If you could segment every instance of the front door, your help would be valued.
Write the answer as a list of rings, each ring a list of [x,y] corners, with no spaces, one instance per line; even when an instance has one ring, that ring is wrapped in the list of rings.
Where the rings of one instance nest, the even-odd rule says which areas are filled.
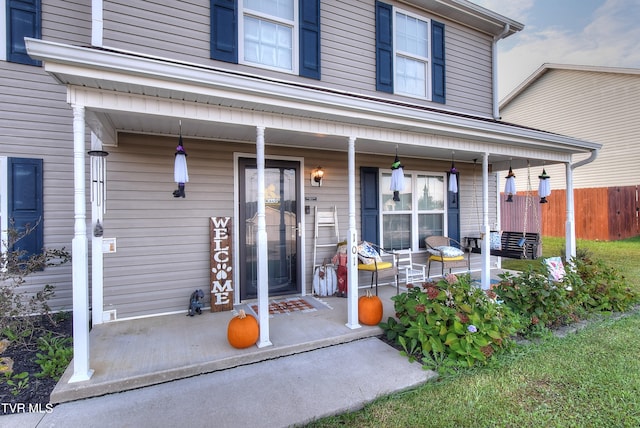
[[[265,209],[268,255],[268,274],[269,296],[292,294],[301,292],[300,267],[298,262],[299,246],[298,224],[299,220],[299,174],[300,166],[299,162],[272,160],[266,160],[265,171]],[[255,159],[241,158],[239,162],[239,212],[240,216],[239,223],[240,296],[242,300],[257,298],[257,266],[258,252],[256,235],[258,226],[257,215],[257,167]]]

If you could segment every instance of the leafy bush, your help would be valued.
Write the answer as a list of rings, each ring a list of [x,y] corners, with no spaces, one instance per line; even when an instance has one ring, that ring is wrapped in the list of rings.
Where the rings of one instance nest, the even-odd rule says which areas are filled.
[[[4,374],[7,385],[11,388],[10,391],[12,395],[16,396],[29,387],[29,372],[23,372],[15,374],[11,372],[5,372]]]
[[[590,311],[625,311],[638,301],[638,296],[631,288],[627,280],[616,268],[608,266],[601,260],[592,260],[588,253],[581,258],[575,259],[575,268],[577,275],[581,278],[584,285],[582,291],[586,296],[583,303],[586,309]]]
[[[41,372],[35,375],[39,378],[49,377],[55,380],[59,380],[69,364],[73,356],[72,339],[69,337],[59,337],[53,336],[50,332],[38,339],[38,348],[41,352],[37,352],[35,362],[41,367]]]
[[[398,344],[411,361],[420,360],[426,368],[448,371],[461,367],[469,367],[485,363],[493,354],[505,350],[517,328],[517,317],[506,307],[498,304],[482,290],[471,285],[469,275],[449,275],[437,282],[425,282],[421,288],[409,285],[408,291],[393,297],[396,314],[394,318],[390,317],[386,323],[381,323],[387,339]]]
[[[542,264],[542,273],[530,266],[517,275],[506,272],[499,275],[501,282],[492,289],[502,302],[514,312],[520,314],[523,320],[521,332],[527,334],[538,335],[544,332],[545,328],[566,324],[576,319],[576,313],[580,305],[569,295],[568,288],[574,289],[578,278],[568,272],[563,281],[558,283],[550,281],[546,265]],[[573,292],[571,296],[577,296]]]
[[[516,275],[507,272],[500,275],[501,281],[494,289],[499,298],[514,312],[520,314],[524,320],[522,332],[526,335],[537,336],[544,333],[546,329],[574,322],[587,317],[592,313],[606,311],[625,311],[638,300],[638,296],[633,292],[625,278],[615,269],[607,266],[604,262],[591,260],[586,253],[581,253],[581,258],[577,258],[566,266],[566,274],[562,281],[556,282],[549,280],[549,271],[546,264],[542,261],[537,269],[529,265],[524,271]]]
[[[19,288],[27,282],[26,277],[46,267],[63,265],[71,260],[71,254],[64,249],[45,249],[39,254],[28,255],[22,250],[12,250],[18,242],[30,233],[35,228],[31,227],[19,234],[14,228],[9,229],[8,242],[2,244],[10,250],[0,254],[0,333],[13,341],[28,340],[35,332],[37,318],[32,315],[42,315],[49,316],[51,321],[56,322],[50,316],[50,309],[48,302],[54,294],[54,286],[47,284],[40,290],[34,293],[25,292]]]

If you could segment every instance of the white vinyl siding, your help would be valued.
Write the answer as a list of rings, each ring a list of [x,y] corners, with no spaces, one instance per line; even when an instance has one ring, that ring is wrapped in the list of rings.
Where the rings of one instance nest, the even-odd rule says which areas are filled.
[[[210,59],[209,2],[180,2],[180,8],[158,0],[139,2],[130,2],[123,0],[104,0],[104,46],[193,63],[256,74],[256,66],[226,63]],[[376,76],[375,51],[375,16],[374,3],[351,0],[336,2],[321,1],[321,81],[314,83],[320,86],[375,97],[380,96],[375,87]],[[391,3],[410,13],[428,19],[433,18],[445,24],[446,32],[445,44],[447,109],[468,113],[488,116],[492,114],[491,37],[440,16],[430,16],[427,11],[412,7],[404,3]],[[292,74],[261,68],[259,75],[308,84],[308,79]],[[422,99],[395,94],[385,94],[385,98],[397,101],[441,108],[441,104]]]
[[[46,248],[65,248],[70,252],[73,235],[73,168],[72,145],[73,141],[71,109],[66,102],[66,89],[55,81],[39,67],[5,62],[0,62],[0,144],[3,156],[43,159],[43,172],[44,244]],[[61,267],[46,269],[28,276],[24,291],[35,292],[41,289],[44,284],[52,284],[55,288],[55,295],[49,303],[54,310],[71,309],[71,263]]]
[[[43,181],[44,243],[46,248],[64,248],[70,252],[74,229],[73,160],[72,110],[66,101],[66,88],[60,85],[40,67],[0,61],[0,144],[3,156],[43,159]],[[42,0],[42,38],[56,42],[82,45],[90,43],[90,5],[83,1]],[[23,289],[28,292],[38,292],[45,283],[55,286],[55,294],[49,303],[53,310],[70,310],[72,306],[71,277],[71,262],[61,267],[47,268],[28,277]],[[2,20],[3,34],[6,22]],[[2,1],[3,13],[6,3]],[[7,44],[2,43],[2,50]]]
[[[574,170],[573,177],[574,188],[589,188],[636,185],[640,184],[640,170],[636,167],[640,161],[640,152],[637,148],[640,137],[640,111],[637,107],[640,96],[640,74],[628,74],[616,72],[605,72],[557,69],[550,69],[522,93],[501,110],[503,120],[603,144],[597,158],[594,162]],[[565,188],[566,171],[564,165],[547,165],[546,170],[551,177],[552,189]],[[519,191],[526,189],[526,170],[516,171]],[[539,169],[532,172],[533,188],[537,189]],[[575,156],[574,162],[584,158],[585,156]]]

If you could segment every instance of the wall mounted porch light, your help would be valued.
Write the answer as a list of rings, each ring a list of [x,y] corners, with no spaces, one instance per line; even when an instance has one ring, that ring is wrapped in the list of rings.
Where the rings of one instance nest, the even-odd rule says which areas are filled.
[[[311,172],[311,186],[315,187],[319,187],[322,186],[322,182],[324,177],[324,170],[319,166]]]

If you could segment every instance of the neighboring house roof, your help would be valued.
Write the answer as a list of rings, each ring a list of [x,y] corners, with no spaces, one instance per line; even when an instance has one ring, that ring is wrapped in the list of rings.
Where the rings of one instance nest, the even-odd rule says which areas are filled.
[[[599,66],[577,65],[550,63],[544,63],[533,73],[515,88],[500,101],[500,109],[507,107],[510,103],[535,82],[539,80],[544,74],[551,70],[568,70],[590,72],[623,74],[640,75],[640,69],[630,68],[623,68]]]
[[[500,103],[500,113],[505,120],[527,126],[536,127],[590,141],[595,141],[604,145],[593,163],[574,170],[574,188],[610,187],[640,184],[640,171],[637,167],[640,155],[636,147],[640,136],[640,108],[640,69],[558,64],[544,64],[514,90]],[[554,177],[552,188],[565,188],[565,170],[560,165],[546,169]],[[522,181],[518,180],[518,187],[522,189]]]

